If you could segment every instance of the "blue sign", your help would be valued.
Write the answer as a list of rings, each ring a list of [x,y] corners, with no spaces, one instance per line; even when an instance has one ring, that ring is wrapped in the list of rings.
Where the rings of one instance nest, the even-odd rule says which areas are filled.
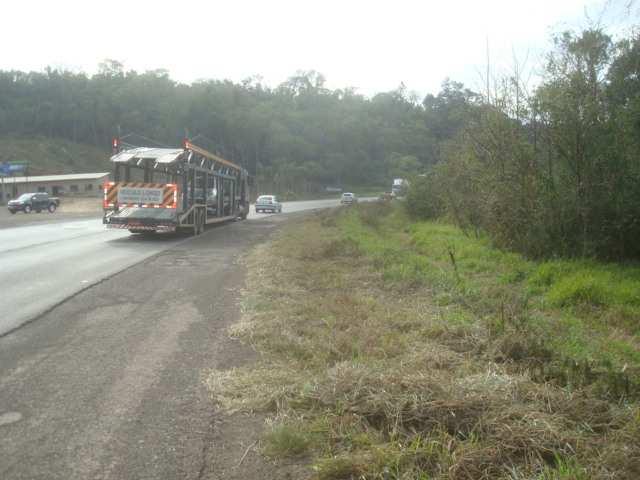
[[[23,163],[2,163],[0,166],[0,174],[5,175],[9,175],[18,172],[22,172],[26,170],[27,165]]]

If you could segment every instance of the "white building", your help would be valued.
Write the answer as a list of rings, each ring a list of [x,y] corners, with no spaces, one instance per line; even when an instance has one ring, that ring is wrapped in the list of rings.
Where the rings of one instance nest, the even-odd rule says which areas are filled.
[[[109,172],[102,172],[98,173],[92,173],[57,175],[11,177],[0,177],[0,201],[6,201],[10,199],[15,198],[24,193],[43,192],[49,193],[53,196],[90,196],[97,197],[102,195],[102,186],[109,178]]]

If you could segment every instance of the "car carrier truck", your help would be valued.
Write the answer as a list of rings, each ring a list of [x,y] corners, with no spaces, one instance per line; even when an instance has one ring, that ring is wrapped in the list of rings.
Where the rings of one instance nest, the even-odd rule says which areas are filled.
[[[127,229],[133,233],[189,231],[196,235],[202,233],[206,225],[237,219],[245,219],[249,211],[248,172],[241,167],[185,140],[182,148],[159,148],[137,147],[122,149],[119,139],[113,139],[113,180],[104,184],[103,221],[107,228]]]

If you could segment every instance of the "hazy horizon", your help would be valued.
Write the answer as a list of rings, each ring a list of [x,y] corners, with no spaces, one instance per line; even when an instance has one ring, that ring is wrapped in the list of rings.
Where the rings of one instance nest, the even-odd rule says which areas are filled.
[[[184,0],[178,12],[145,0],[133,3],[116,0],[106,5],[92,5],[76,0],[62,0],[54,5],[44,1],[28,0],[4,6],[9,19],[29,16],[29,31],[22,22],[9,22],[0,33],[0,41],[15,48],[3,51],[0,70],[43,71],[46,67],[95,74],[101,61],[112,59],[123,63],[125,70],[145,71],[163,69],[176,81],[187,84],[208,79],[239,81],[258,76],[266,86],[274,87],[299,71],[314,70],[323,74],[331,89],[352,87],[366,96],[395,89],[401,84],[421,96],[437,92],[445,79],[450,78],[476,90],[482,87],[487,61],[487,42],[492,72],[496,75],[508,73],[517,61],[525,75],[535,77],[543,55],[549,49],[552,32],[582,28],[591,24],[606,24],[613,33],[629,28],[626,3],[602,0],[572,0],[529,3],[500,0],[453,3],[401,0],[393,3],[356,1],[344,4],[331,0],[322,4],[322,8],[301,7],[300,2],[283,0],[266,3],[247,0],[231,3]]]

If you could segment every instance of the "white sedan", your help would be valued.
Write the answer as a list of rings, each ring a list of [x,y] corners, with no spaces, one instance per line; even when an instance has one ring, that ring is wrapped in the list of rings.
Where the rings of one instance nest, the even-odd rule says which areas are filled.
[[[357,203],[357,198],[353,193],[349,193],[347,192],[342,194],[340,202],[342,204],[346,204],[350,205],[356,203]]]
[[[256,213],[265,212],[278,213],[282,213],[282,205],[277,199],[276,195],[262,195],[257,198],[255,205],[255,209]]]

